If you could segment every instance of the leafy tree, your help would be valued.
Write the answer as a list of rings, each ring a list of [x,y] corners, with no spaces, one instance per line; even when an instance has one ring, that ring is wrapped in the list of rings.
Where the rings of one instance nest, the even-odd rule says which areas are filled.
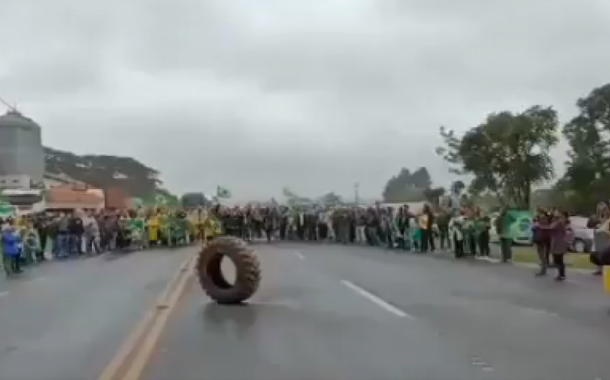
[[[301,196],[297,194],[285,186],[282,190],[284,196],[286,200],[289,205],[297,206],[302,205],[307,205],[316,203],[328,205],[336,205],[344,203],[342,197],[332,191],[327,193],[320,197],[314,199],[306,197]],[[274,199],[273,202],[278,203]]]
[[[293,206],[298,206],[309,205],[314,203],[314,201],[308,198],[304,197],[298,195],[288,188],[286,187],[282,188],[283,195],[286,199],[288,205]]]
[[[292,198],[297,198],[298,196],[291,190],[287,187],[284,187],[282,190],[283,195],[284,197],[289,199]]]
[[[208,205],[212,202],[207,198],[204,193],[200,192],[193,192],[189,193],[186,193],[181,196],[180,201],[182,207],[186,209],[199,207]]]
[[[430,175],[426,167],[420,167],[415,171],[411,173],[411,175],[408,179],[407,185],[409,185],[415,188],[422,189],[427,189],[431,187],[432,181]]]
[[[579,114],[564,126],[563,133],[570,146],[569,159],[565,176],[556,187],[557,191],[567,194],[572,211],[589,214],[594,210],[596,203],[609,199],[610,178],[610,83],[593,90],[590,94],[578,100],[576,104],[579,110]]]
[[[518,207],[528,208],[530,204],[530,195],[532,186],[553,179],[553,165],[548,151],[557,143],[558,120],[556,111],[549,107],[534,106],[520,113],[504,112],[490,114],[482,124],[467,131],[462,137],[458,137],[454,131],[440,127],[440,133],[445,143],[444,147],[437,148],[437,152],[451,165],[451,172],[459,174],[469,174],[474,177],[469,188],[473,194],[488,192],[494,193],[502,204],[508,203]]]
[[[326,205],[336,205],[343,204],[343,200],[341,196],[338,195],[333,192],[329,192],[324,195],[318,199],[318,202],[323,204]]]
[[[385,202],[403,202],[420,201],[425,199],[424,191],[430,188],[432,183],[430,175],[428,171],[425,167],[421,167],[413,172],[403,167],[396,176],[394,176],[387,181],[382,195]]]
[[[425,190],[424,191],[424,195],[426,200],[432,204],[438,206],[439,204],[440,198],[444,196],[446,192],[445,188],[441,187],[438,187],[434,188],[429,188]]]
[[[147,197],[160,189],[162,182],[159,178],[159,172],[131,157],[103,155],[77,155],[73,153],[45,147],[45,160],[46,172],[71,178],[102,189],[117,188],[133,197]]]
[[[555,188],[547,188],[543,189],[539,189],[532,191],[532,208],[536,208],[540,207],[545,208],[550,208],[559,206],[557,202],[558,198],[557,199],[558,194]]]
[[[460,180],[457,180],[452,183],[450,189],[450,193],[454,196],[460,196],[466,187],[466,186],[464,182]]]

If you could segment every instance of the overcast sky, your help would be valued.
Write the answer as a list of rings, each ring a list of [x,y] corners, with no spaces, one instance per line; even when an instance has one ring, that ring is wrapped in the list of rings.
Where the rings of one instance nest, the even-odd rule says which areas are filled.
[[[214,189],[217,184],[229,188],[237,198],[277,196],[285,185],[301,194],[315,196],[331,190],[352,197],[354,182],[359,182],[362,197],[378,197],[387,178],[403,167],[427,166],[439,186],[451,181],[445,165],[435,154],[440,124],[462,131],[478,124],[489,111],[520,110],[532,104],[555,104],[564,119],[573,115],[575,98],[610,80],[610,3],[606,0],[105,0],[0,0],[0,96],[17,103],[22,111],[42,124],[45,145],[77,152],[130,155],[161,171],[168,188],[177,192]]]

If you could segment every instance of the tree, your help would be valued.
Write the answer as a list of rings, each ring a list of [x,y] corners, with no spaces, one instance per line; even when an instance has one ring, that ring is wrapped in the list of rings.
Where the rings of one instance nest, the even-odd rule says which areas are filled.
[[[117,188],[133,197],[147,197],[156,192],[162,184],[158,171],[130,157],[103,155],[77,155],[73,153],[45,147],[45,162],[46,172],[61,176],[66,176],[72,179],[77,180],[101,189]]]
[[[324,195],[318,199],[318,202],[325,205],[332,206],[343,204],[343,201],[341,197],[333,192],[329,192]]]
[[[456,180],[451,184],[450,191],[451,195],[456,196],[460,196],[466,187],[465,183],[464,182],[460,180]]]
[[[287,204],[291,206],[301,206],[314,204],[314,201],[308,198],[300,196],[295,193],[285,186],[282,190],[283,194],[283,195],[286,199]]]
[[[557,142],[558,119],[556,111],[549,107],[534,106],[520,113],[504,112],[490,114],[482,124],[469,130],[460,138],[451,130],[440,127],[440,134],[444,141],[444,147],[437,148],[437,154],[441,155],[451,166],[451,172],[459,174],[469,174],[474,177],[470,187],[471,193],[478,194],[488,192],[494,193],[502,204],[508,203],[521,208],[529,208],[531,187],[552,179],[554,174],[552,161],[549,154],[550,150]]]
[[[576,104],[579,110],[578,115],[565,125],[563,129],[563,134],[568,141],[570,148],[565,176],[556,187],[558,191],[568,194],[572,211],[590,214],[598,202],[608,199],[610,186],[610,83],[597,88],[583,98],[579,98]]]
[[[190,193],[186,193],[181,196],[180,201],[181,206],[185,209],[195,208],[205,206],[211,204],[210,200],[206,197],[204,193],[200,192],[192,192]]]
[[[441,187],[437,187],[435,188],[429,188],[424,191],[424,195],[426,200],[430,203],[437,206],[439,205],[440,198],[445,195],[446,191],[445,188]]]
[[[394,176],[387,181],[382,195],[385,202],[405,202],[420,201],[425,199],[424,191],[430,188],[432,182],[428,171],[425,167],[421,167],[413,172],[403,167],[396,176]]]
[[[422,189],[427,189],[431,187],[432,181],[430,175],[426,167],[420,167],[415,171],[411,173],[411,175],[408,179],[407,185],[409,185],[415,188]]]
[[[291,190],[287,187],[284,187],[282,190],[282,192],[284,197],[289,199],[294,198],[298,198],[299,196],[297,195]]]

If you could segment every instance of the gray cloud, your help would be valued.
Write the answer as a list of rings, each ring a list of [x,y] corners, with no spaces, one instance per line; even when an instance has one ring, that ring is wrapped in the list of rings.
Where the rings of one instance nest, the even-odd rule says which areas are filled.
[[[280,0],[209,0],[197,2],[182,0],[138,0],[123,2],[5,0],[0,18],[0,93],[42,124],[47,145],[76,151],[132,155],[159,169],[170,188],[180,191],[213,189],[218,183],[231,189],[238,197],[278,195],[284,185],[311,196],[332,190],[351,196],[353,182],[360,181],[363,196],[378,196],[386,179],[401,167],[428,166],[438,184],[445,186],[450,179],[445,166],[434,154],[439,124],[463,130],[479,123],[488,112],[506,109],[518,110],[536,103],[556,105],[564,118],[572,116],[574,99],[608,80],[605,69],[610,66],[610,8],[604,1],[588,0],[469,1],[439,0]]]

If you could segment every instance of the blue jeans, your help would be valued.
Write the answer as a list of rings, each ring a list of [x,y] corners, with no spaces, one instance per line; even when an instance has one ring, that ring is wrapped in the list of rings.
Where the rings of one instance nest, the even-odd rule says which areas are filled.
[[[81,253],[82,249],[81,244],[82,246],[81,236],[80,236],[76,234],[69,234],[69,252],[74,255],[77,255]]]
[[[55,256],[60,258],[67,257],[70,251],[70,246],[69,235],[65,233],[61,233],[57,235],[54,244],[53,249]]]

